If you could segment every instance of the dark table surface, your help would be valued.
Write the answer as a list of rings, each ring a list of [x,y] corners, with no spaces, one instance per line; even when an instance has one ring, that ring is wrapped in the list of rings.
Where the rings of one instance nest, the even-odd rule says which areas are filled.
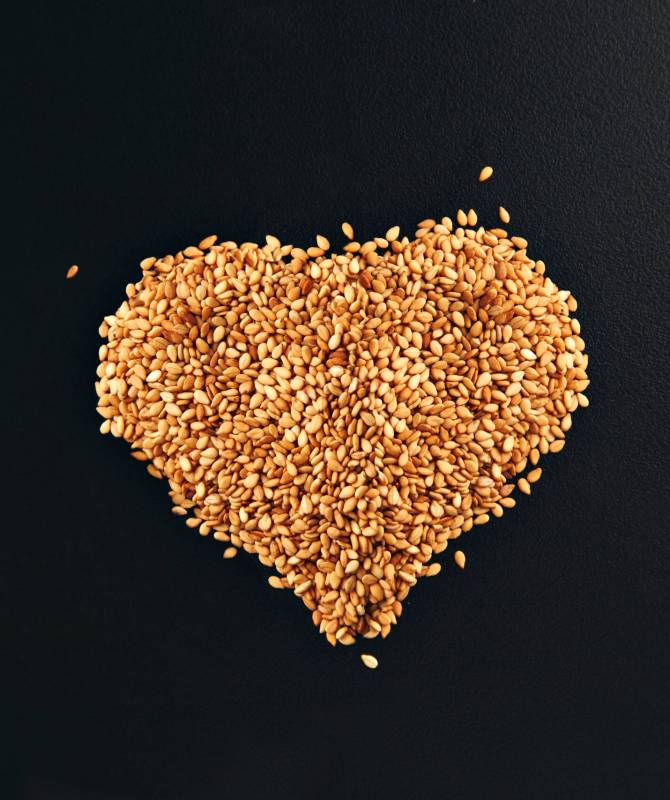
[[[31,3],[21,24],[7,31],[12,96],[3,121],[10,171],[4,194],[16,213],[5,233],[5,349],[12,371],[6,389],[5,579],[9,620],[3,687],[11,745],[5,752],[7,793],[33,800],[83,798],[460,798],[659,798],[670,796],[668,429],[668,8],[665,2],[475,2],[192,4],[184,10],[129,4]],[[347,218],[365,239],[397,223],[411,235],[418,220],[474,206],[485,224],[495,225],[500,203],[512,212],[511,231],[525,237],[556,283],[575,292],[591,365],[590,409],[578,411],[564,452],[547,460],[542,481],[512,512],[459,540],[469,562],[462,573],[446,551],[443,574],[416,587],[392,636],[361,647],[331,649],[296,598],[267,588],[267,570],[247,554],[224,563],[221,544],[198,536],[170,514],[165,484],[149,478],[122,442],[99,435],[94,392],[99,320],[116,308],[142,257],[174,252],[212,232],[237,241],[258,240],[268,232],[303,246],[319,231],[341,245],[340,222]],[[361,667],[361,649],[380,657],[377,672]],[[481,186],[475,179],[484,163],[495,166],[494,178]],[[71,263],[81,265],[77,279],[63,280]]]

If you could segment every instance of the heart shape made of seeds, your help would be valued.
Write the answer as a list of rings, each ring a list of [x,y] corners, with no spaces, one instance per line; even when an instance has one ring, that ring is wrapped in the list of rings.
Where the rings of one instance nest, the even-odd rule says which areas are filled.
[[[357,637],[387,636],[402,611],[402,602],[421,576],[438,574],[440,563],[428,563],[454,538],[514,506],[514,482],[525,493],[540,475],[539,456],[562,449],[573,411],[586,404],[587,363],[573,296],[547,278],[543,262],[529,259],[526,241],[501,229],[478,227],[475,212],[459,212],[456,225],[448,218],[422,221],[411,241],[395,228],[363,245],[351,240],[338,255],[322,235],[306,251],[267,236],[265,244],[220,242],[213,235],[173,256],[144,259],[140,282],[126,286],[126,300],[102,324],[96,387],[102,432],[126,439],[152,476],[168,479],[174,512],[200,533],[228,543],[227,557],[242,548],[276,571],[268,580],[276,588],[291,588],[312,613],[313,622],[331,643],[352,644]],[[351,225],[343,223],[343,233],[353,240]]]

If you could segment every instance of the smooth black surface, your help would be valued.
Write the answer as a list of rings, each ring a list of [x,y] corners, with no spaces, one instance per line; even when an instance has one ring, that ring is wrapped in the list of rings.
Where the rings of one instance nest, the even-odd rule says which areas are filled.
[[[7,30],[12,97],[4,118],[10,179],[3,193],[18,213],[4,232],[4,348],[13,369],[6,396],[5,498],[9,629],[3,718],[10,724],[5,795],[35,800],[82,798],[490,798],[662,798],[670,793],[668,422],[668,10],[666,2],[477,2],[194,4],[185,10],[129,4],[31,4],[22,23]],[[541,484],[508,515],[460,539],[469,565],[460,573],[447,551],[441,576],[419,583],[390,639],[333,651],[317,633],[298,599],[267,588],[267,571],[247,555],[223,563],[221,545],[199,537],[170,514],[165,485],[149,478],[120,441],[99,435],[93,388],[100,319],[117,307],[143,256],[173,252],[213,232],[243,242],[270,233],[303,246],[319,231],[339,245],[343,218],[365,239],[398,222],[410,234],[417,220],[474,206],[485,223],[494,224],[499,203],[511,210],[513,232],[526,237],[556,283],[575,292],[591,362],[590,409],[578,412],[564,452],[547,460]],[[376,673],[361,667],[362,649],[381,658]],[[494,179],[480,186],[475,177],[487,162],[495,167]],[[71,262],[82,267],[75,281],[63,280]]]

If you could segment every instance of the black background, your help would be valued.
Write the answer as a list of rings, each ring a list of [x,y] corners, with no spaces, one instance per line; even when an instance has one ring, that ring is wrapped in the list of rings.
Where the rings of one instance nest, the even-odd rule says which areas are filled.
[[[3,193],[17,213],[6,218],[3,276],[4,356],[14,367],[6,390],[5,497],[9,626],[5,720],[10,723],[6,795],[35,800],[98,798],[510,797],[515,798],[668,797],[670,744],[667,426],[668,290],[668,8],[665,2],[477,2],[194,4],[178,12],[172,5],[32,3],[20,25],[5,28],[12,96],[4,117],[9,180]],[[578,411],[564,452],[547,460],[541,484],[515,510],[460,539],[469,564],[461,573],[447,550],[442,575],[419,583],[390,639],[334,650],[319,636],[298,599],[267,588],[267,570],[246,554],[224,563],[221,544],[199,537],[170,514],[165,484],[149,478],[121,441],[99,435],[93,388],[101,317],[115,310],[142,257],[173,252],[211,233],[239,241],[261,239],[266,232],[305,247],[319,231],[341,246],[340,221],[350,220],[362,241],[397,223],[411,236],[416,221],[473,206],[493,226],[500,203],[556,283],[575,292],[591,365],[590,409]],[[362,649],[381,658],[376,673],[361,667]],[[475,179],[484,163],[495,166],[494,179],[480,186]],[[77,279],[63,280],[70,263],[81,265]]]

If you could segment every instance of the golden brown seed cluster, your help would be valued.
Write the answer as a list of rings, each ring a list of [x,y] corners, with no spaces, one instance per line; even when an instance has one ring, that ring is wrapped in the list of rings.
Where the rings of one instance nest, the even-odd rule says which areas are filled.
[[[545,276],[544,263],[528,258],[525,240],[498,229],[475,228],[475,211],[460,212],[458,228],[448,218],[423,220],[411,241],[393,226],[384,237],[357,243],[350,225],[342,226],[349,241],[342,254],[328,253],[324,236],[306,251],[268,236],[266,244],[220,242],[212,236],[174,256],[144,259],[140,282],[126,286],[127,300],[102,323],[97,388],[103,432],[125,439],[153,476],[168,478],[174,513],[185,516],[187,525],[228,544],[225,556],[242,547],[276,570],[269,585],[292,590],[312,612],[313,622],[332,644],[387,635],[401,613],[401,603],[421,576],[437,574],[439,566],[428,562],[452,540],[516,504],[511,495],[520,474],[544,454],[561,450],[576,407],[586,405],[587,361],[572,296]],[[525,480],[528,487],[540,474],[534,469]]]

